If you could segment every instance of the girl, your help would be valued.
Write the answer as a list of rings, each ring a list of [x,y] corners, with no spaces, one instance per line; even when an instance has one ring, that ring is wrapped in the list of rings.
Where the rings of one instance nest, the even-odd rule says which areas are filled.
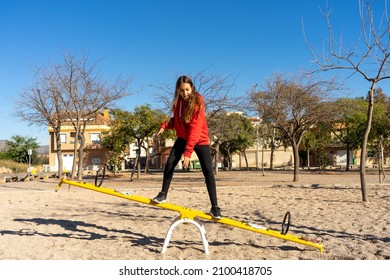
[[[174,169],[183,155],[183,169],[189,166],[192,152],[195,151],[200,162],[203,174],[204,175],[209,196],[211,203],[210,215],[217,219],[221,219],[222,217],[217,203],[216,184],[212,166],[211,152],[208,134],[208,128],[205,116],[204,100],[202,96],[196,91],[192,81],[188,76],[182,76],[177,79],[175,94],[172,107],[173,115],[167,122],[162,124],[156,136],[160,135],[166,129],[175,129],[177,138],[173,146],[165,166],[163,179],[162,190],[152,201],[158,203],[162,203],[166,201],[167,195],[173,175]]]

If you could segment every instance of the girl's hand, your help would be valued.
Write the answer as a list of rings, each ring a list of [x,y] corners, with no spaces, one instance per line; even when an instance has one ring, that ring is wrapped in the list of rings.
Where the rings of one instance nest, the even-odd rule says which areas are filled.
[[[165,130],[164,128],[160,128],[160,130],[156,133],[154,137],[156,137],[163,133]]]
[[[184,157],[183,163],[183,167],[184,169],[188,168],[189,165],[191,161],[189,157]]]

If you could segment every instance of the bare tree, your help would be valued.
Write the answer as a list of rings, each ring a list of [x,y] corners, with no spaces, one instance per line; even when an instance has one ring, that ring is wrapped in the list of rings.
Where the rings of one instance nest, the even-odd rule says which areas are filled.
[[[263,154],[264,156],[264,150],[267,148],[271,149],[270,150],[269,169],[272,170],[274,169],[275,153],[276,149],[277,151],[284,143],[285,145],[283,137],[280,136],[280,131],[278,130],[271,124],[263,123],[260,119],[257,130],[258,129],[259,130],[258,135],[259,136],[261,140],[262,150],[262,172],[264,176],[264,159]]]
[[[120,77],[112,81],[104,80],[99,72],[96,68],[96,63],[89,64],[88,56],[74,56],[67,53],[64,56],[64,63],[60,64],[52,64],[46,67],[36,69],[36,81],[34,85],[20,94],[18,101],[17,115],[23,120],[41,125],[48,125],[53,129],[57,144],[57,154],[59,165],[58,173],[60,178],[63,170],[60,133],[61,127],[65,122],[73,124],[75,131],[74,162],[72,170],[72,177],[74,177],[77,159],[79,172],[78,177],[80,180],[82,175],[83,151],[85,142],[84,135],[86,125],[102,108],[112,105],[115,101],[130,94],[128,88],[132,79],[126,79],[122,80]],[[80,140],[80,145],[78,145],[78,140]]]
[[[383,13],[378,16],[374,15],[374,5],[377,1],[372,1],[358,0],[361,29],[355,44],[350,48],[341,40],[334,39],[334,30],[330,20],[331,14],[331,9],[327,9],[323,14],[327,22],[329,34],[328,43],[325,51],[320,53],[313,48],[306,36],[305,39],[311,51],[319,71],[332,71],[343,70],[348,72],[350,76],[357,74],[363,79],[369,82],[368,97],[368,107],[366,128],[361,146],[360,175],[362,198],[364,202],[368,201],[366,175],[367,145],[372,122],[374,102],[374,94],[379,82],[390,78],[389,70],[390,44],[390,22],[388,16],[388,12],[387,1],[383,1]]]
[[[271,125],[282,133],[290,142],[293,148],[294,162],[294,181],[299,181],[299,147],[304,135],[309,129],[317,124],[321,119],[330,117],[332,114],[331,108],[327,108],[327,99],[329,90],[333,87],[332,81],[313,81],[312,78],[304,75],[298,75],[290,78],[286,78],[282,75],[276,75],[266,80],[263,91],[254,91],[252,94],[252,100],[257,107],[259,116],[265,124]]]
[[[212,117],[216,113],[220,111],[231,109],[238,110],[243,103],[242,99],[234,96],[235,79],[229,75],[208,74],[204,69],[191,77],[194,83],[196,90],[204,97],[206,110],[208,114],[208,117]],[[165,83],[160,85],[153,85],[153,87],[159,91],[155,95],[155,99],[160,102],[161,106],[158,106],[162,109],[169,115],[171,114],[172,102],[174,95],[175,87],[174,83]]]
[[[58,171],[58,177],[62,178],[63,163],[62,158],[61,142],[60,135],[61,127],[64,117],[65,108],[61,98],[61,90],[58,86],[58,79],[53,73],[53,69],[49,66],[40,68],[36,67],[34,71],[35,77],[35,82],[31,87],[23,90],[18,96],[15,103],[16,105],[16,116],[30,125],[35,125],[47,127],[48,126],[52,128],[57,147]]]
[[[96,113],[106,107],[110,106],[116,101],[131,94],[128,89],[131,82],[130,78],[123,80],[119,77],[112,81],[105,80],[97,69],[97,62],[89,63],[88,56],[84,55],[79,57],[68,54],[64,55],[64,64],[56,66],[56,75],[61,82],[61,85],[64,90],[62,95],[63,101],[67,106],[66,110],[68,119],[72,124],[75,130],[74,153],[75,156],[72,171],[72,177],[75,177],[76,162],[77,160],[78,179],[82,179],[82,168],[84,159],[85,137],[85,127],[96,117]]]

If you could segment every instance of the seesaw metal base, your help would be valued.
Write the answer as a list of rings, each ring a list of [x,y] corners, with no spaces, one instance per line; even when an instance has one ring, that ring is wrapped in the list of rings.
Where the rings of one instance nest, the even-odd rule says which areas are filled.
[[[215,219],[210,215],[201,211],[169,203],[162,203],[158,204],[152,201],[151,199],[133,194],[121,192],[109,188],[97,186],[89,183],[73,181],[63,178],[55,190],[58,191],[62,184],[66,184],[75,186],[126,199],[141,203],[148,204],[152,206],[158,207],[173,211],[179,212],[180,216],[173,221],[166,235],[165,241],[163,246],[162,253],[166,251],[168,245],[174,228],[178,225],[184,223],[190,223],[196,226],[201,234],[202,240],[206,254],[208,254],[208,243],[206,237],[206,233],[203,225],[204,224],[194,220],[202,219],[231,226],[281,239],[316,248],[322,253],[323,251],[323,247],[320,243],[290,234],[287,233],[288,229],[282,229],[282,232],[270,229],[259,225],[235,220],[224,217],[221,219]],[[286,221],[287,216],[286,214],[285,219]]]
[[[205,254],[209,255],[209,251],[208,246],[209,244],[206,237],[206,231],[203,223],[200,221],[193,220],[186,218],[177,217],[172,223],[167,232],[163,246],[161,253],[165,253],[167,249],[174,228],[180,224],[185,223],[189,223],[194,225],[199,230],[203,244]]]

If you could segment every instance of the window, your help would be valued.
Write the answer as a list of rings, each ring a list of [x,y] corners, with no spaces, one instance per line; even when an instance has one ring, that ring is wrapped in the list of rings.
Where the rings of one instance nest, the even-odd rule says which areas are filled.
[[[61,143],[67,143],[67,135],[65,134],[60,134],[60,137]]]
[[[101,161],[100,158],[92,158],[91,161],[92,159],[92,164],[100,164]]]
[[[97,144],[95,143],[100,143],[100,133],[90,133],[90,136],[91,142]]]
[[[73,144],[75,143],[75,139],[74,138],[76,138],[76,134],[75,132],[70,132],[70,137],[74,139],[71,140],[70,143]],[[76,142],[80,143],[81,137],[79,136],[77,137],[78,139],[77,138],[78,141]]]
[[[76,133],[74,132],[70,132],[70,137],[75,138],[76,137]],[[78,137],[77,136],[78,140],[78,141],[82,139],[81,138],[80,133]]]

